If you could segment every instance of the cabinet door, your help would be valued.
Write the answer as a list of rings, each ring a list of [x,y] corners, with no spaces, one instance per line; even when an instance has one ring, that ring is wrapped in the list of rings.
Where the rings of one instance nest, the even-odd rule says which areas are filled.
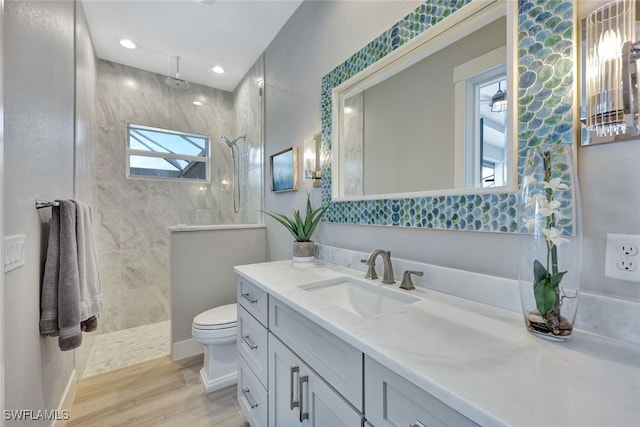
[[[301,403],[303,411],[303,419],[307,413],[309,418],[303,421],[303,426],[314,427],[353,427],[362,426],[362,415],[360,414],[323,380],[309,368],[305,367],[301,383],[302,389],[302,398]],[[308,376],[308,383],[304,382],[305,376]]]
[[[287,427],[300,426],[301,424],[299,417],[299,394],[298,390],[301,371],[304,367],[299,358],[288,348],[283,344],[271,333],[268,334],[269,362],[268,378],[269,388],[269,425],[273,427]]]
[[[306,365],[287,347],[273,334],[269,332],[269,425],[273,427],[353,427],[362,425],[362,416],[320,377]]]

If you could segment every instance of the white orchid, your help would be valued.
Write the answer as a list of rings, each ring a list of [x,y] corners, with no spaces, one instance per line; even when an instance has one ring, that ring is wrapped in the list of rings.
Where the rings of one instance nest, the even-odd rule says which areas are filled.
[[[554,178],[549,181],[543,181],[543,185],[545,189],[550,189],[554,192],[558,190],[565,190],[569,188],[567,184],[561,182],[561,178]]]
[[[544,194],[537,194],[536,196],[531,196],[527,202],[527,207],[531,208],[535,208],[542,216],[547,217],[553,215],[559,216],[561,203],[557,201],[553,200],[548,200]]]
[[[558,208],[562,205],[560,202],[554,200],[550,201],[545,200],[539,204],[539,210],[540,214],[546,217],[553,215],[557,215],[561,213]]]
[[[546,229],[547,228],[540,229],[544,235],[546,240],[557,246],[564,243],[569,243],[568,239],[562,237],[562,232],[554,227]]]
[[[537,221],[535,217],[536,216],[529,218],[528,218],[524,220],[525,226],[529,231],[533,231],[536,227]]]
[[[523,178],[523,186],[530,185],[536,185],[538,182],[534,175],[528,175]]]

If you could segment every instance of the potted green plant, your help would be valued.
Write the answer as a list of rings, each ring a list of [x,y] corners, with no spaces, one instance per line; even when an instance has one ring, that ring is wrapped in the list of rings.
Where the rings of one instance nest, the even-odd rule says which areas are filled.
[[[324,214],[330,206],[329,203],[315,209],[311,207],[310,196],[311,195],[307,194],[306,213],[304,219],[299,210],[293,210],[292,216],[288,217],[280,213],[261,211],[274,219],[280,223],[294,236],[293,249],[293,260],[297,262],[309,262],[313,261],[315,252],[315,246],[313,241],[311,241],[311,237]]]

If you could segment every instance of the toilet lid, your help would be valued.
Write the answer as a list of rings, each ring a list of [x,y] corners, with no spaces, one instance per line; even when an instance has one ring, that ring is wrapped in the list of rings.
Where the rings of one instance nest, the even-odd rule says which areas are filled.
[[[227,305],[219,306],[201,313],[194,318],[193,322],[194,326],[203,329],[222,329],[235,327],[237,323],[237,304],[233,303]]]

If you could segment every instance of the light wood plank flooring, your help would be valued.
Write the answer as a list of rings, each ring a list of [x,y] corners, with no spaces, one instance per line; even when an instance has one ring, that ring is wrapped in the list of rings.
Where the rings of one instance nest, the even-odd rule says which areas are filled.
[[[76,396],[70,410],[70,419],[65,426],[99,427],[114,426],[181,426],[250,427],[241,415],[236,396],[236,387],[232,386],[206,395],[199,379],[199,370],[202,366],[202,355],[174,363],[169,356],[80,380],[77,385]]]

